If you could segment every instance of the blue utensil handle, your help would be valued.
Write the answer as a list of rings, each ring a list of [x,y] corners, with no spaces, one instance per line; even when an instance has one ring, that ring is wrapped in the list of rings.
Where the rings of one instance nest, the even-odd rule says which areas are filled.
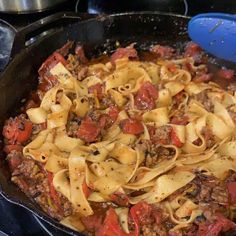
[[[192,40],[200,45],[203,49],[217,57],[227,60],[231,61],[236,62],[236,16],[231,14],[219,13],[206,13],[204,14],[200,14],[193,17],[189,22],[188,27],[188,31],[189,35]]]

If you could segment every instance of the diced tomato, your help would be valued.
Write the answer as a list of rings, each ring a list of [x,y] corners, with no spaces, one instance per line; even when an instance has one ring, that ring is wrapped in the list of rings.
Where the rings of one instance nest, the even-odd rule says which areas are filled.
[[[193,42],[191,42],[187,44],[185,50],[184,56],[187,57],[193,57],[195,63],[199,64],[203,63],[207,63],[207,58],[200,46]]]
[[[109,109],[108,114],[112,121],[113,122],[115,122],[118,116],[119,112],[119,110],[117,106],[112,105],[112,106],[109,107]]]
[[[158,92],[154,85],[150,82],[144,82],[141,87],[140,89],[147,90],[149,94],[149,96],[153,97],[155,99],[159,98],[158,97]]]
[[[216,218],[215,222],[210,224],[204,223],[205,224],[200,224],[197,234],[197,236],[217,236],[222,232],[226,232],[232,229],[236,228],[236,226],[233,222],[221,215],[217,215]]]
[[[180,104],[182,101],[184,93],[182,92],[180,92],[174,96],[174,99],[177,104]]]
[[[82,63],[87,63],[88,61],[88,60],[85,55],[85,53],[83,47],[84,46],[78,45],[75,47],[75,54],[78,55],[79,59]]]
[[[103,129],[107,129],[111,126],[113,122],[109,116],[108,114],[102,114],[99,119],[98,125],[101,130]]]
[[[41,126],[41,130],[43,130],[47,129],[47,122],[44,122],[39,124]]]
[[[144,132],[144,128],[141,122],[137,120],[131,119],[125,119],[121,121],[120,126],[123,132],[124,133],[137,135],[142,133]]]
[[[102,216],[100,215],[90,215],[92,216],[82,217],[80,218],[82,222],[86,228],[86,230],[90,231],[91,232],[97,232],[102,226]]]
[[[209,74],[203,74],[199,76],[195,76],[197,77],[193,78],[193,81],[197,83],[208,82],[211,80],[212,80],[213,76],[211,73],[207,73]]]
[[[41,66],[38,71],[38,72],[41,77],[43,77],[48,73],[50,69],[54,67],[57,63],[61,62],[64,66],[67,65],[67,61],[66,60],[60,53],[56,52],[53,53],[53,54],[49,56]]]
[[[170,135],[171,129],[167,129],[165,130],[165,134],[163,135],[158,135],[159,132],[158,129],[162,129],[162,127],[157,128],[153,126],[147,126],[148,131],[150,136],[150,141],[155,144],[159,144],[166,145],[170,143],[170,137],[169,139]]]
[[[83,140],[87,142],[92,142],[96,141],[100,133],[101,129],[97,123],[93,121],[92,120],[90,117],[87,117],[86,119],[82,121],[77,132],[77,137],[82,139]]]
[[[187,120],[189,119],[187,115],[183,115],[185,116],[176,116],[172,117],[170,122],[171,124],[182,125],[187,125],[189,121]]]
[[[6,152],[8,154],[12,151],[14,150],[20,152],[24,149],[23,148],[21,145],[14,144],[16,145],[12,144],[14,145],[6,145],[4,148],[4,152]]]
[[[100,116],[99,122],[99,126],[102,130],[103,129],[107,126],[107,122],[108,123],[110,119],[108,115],[107,114],[103,114]]]
[[[167,65],[167,69],[172,73],[175,73],[177,71],[177,67],[176,64],[172,63],[170,63]]]
[[[3,136],[8,139],[9,143],[11,144],[22,143],[28,140],[31,135],[32,131],[32,124],[30,121],[23,118],[17,117],[13,118],[15,119],[9,119],[8,121],[3,128]]]
[[[73,42],[71,41],[69,41],[62,46],[62,47],[57,50],[57,52],[63,56],[64,56],[68,55],[69,51],[72,47],[73,46]]]
[[[88,88],[88,92],[94,94],[98,99],[102,99],[103,97],[103,85],[99,83],[98,83],[94,85],[93,85]]]
[[[203,52],[202,51],[201,47],[197,44],[193,42],[189,42],[186,46],[185,50],[185,54],[184,55],[188,57],[194,57],[195,55],[201,53],[199,52]]]
[[[171,132],[171,138],[172,144],[179,148],[183,146],[183,143],[181,142],[174,129],[172,129]]]
[[[44,92],[48,91],[50,89],[59,84],[59,82],[55,76],[49,75],[48,76],[44,76],[39,79],[39,82],[38,89]]]
[[[231,80],[234,76],[234,71],[229,69],[222,69],[218,71],[217,75],[221,78],[228,80]]]
[[[32,100],[28,100],[25,106],[25,111],[31,108],[35,108],[39,106],[39,104],[35,102],[35,101],[31,99]]]
[[[26,120],[24,123],[24,128],[20,129],[18,129],[18,134],[16,138],[19,143],[22,143],[28,140],[32,132],[32,124],[31,122]]]
[[[110,207],[106,214],[106,217],[103,223],[102,227],[100,227],[98,231],[94,234],[97,236],[130,236],[133,234],[128,234],[123,231],[120,225],[118,217],[114,209]]]
[[[29,100],[26,102],[24,111],[26,111],[31,108],[39,107],[40,103],[40,100],[37,92],[34,91],[30,93]]]
[[[229,182],[227,185],[228,190],[230,199],[231,204],[232,203],[236,203],[236,182]]]
[[[135,226],[135,231],[139,236],[140,227],[141,225],[145,225],[149,220],[151,216],[152,207],[148,204],[145,202],[140,202],[130,208],[130,213],[134,222]]]
[[[162,215],[161,211],[155,210],[157,209],[152,209],[152,213],[151,213],[153,217],[155,220],[155,222],[157,225],[162,223]]]
[[[22,159],[20,155],[14,155],[10,156],[8,159],[7,157],[8,164],[10,168],[10,169],[12,172],[22,163]]]
[[[49,185],[50,195],[52,199],[58,208],[59,210],[60,208],[60,199],[57,193],[57,192],[54,187],[53,182],[53,173],[49,172],[47,172],[47,176]]]
[[[156,127],[148,125],[147,127],[150,137],[151,140],[155,135],[156,131]]]
[[[149,50],[154,53],[158,56],[162,58],[171,58],[174,54],[175,50],[173,48],[166,46],[156,45],[154,46]]]
[[[138,56],[137,52],[135,48],[131,46],[124,48],[118,48],[111,56],[111,62],[114,64],[117,59],[120,59],[125,57],[129,58],[134,59],[138,58]]]
[[[154,85],[153,84],[149,82],[145,82],[141,87],[137,93],[136,97],[135,95],[134,103],[137,109],[144,110],[150,110],[154,109],[156,105],[155,106],[155,101],[158,97],[158,92]]]
[[[117,192],[118,193],[114,193],[110,195],[110,197],[111,201],[120,206],[124,206],[124,207],[129,205],[129,199],[127,195],[123,193]]]
[[[85,197],[88,198],[92,192],[91,191],[87,185],[85,181],[84,182],[82,186]]]
[[[186,68],[191,74],[193,72],[193,68],[191,63],[187,62],[184,64],[184,70]]]

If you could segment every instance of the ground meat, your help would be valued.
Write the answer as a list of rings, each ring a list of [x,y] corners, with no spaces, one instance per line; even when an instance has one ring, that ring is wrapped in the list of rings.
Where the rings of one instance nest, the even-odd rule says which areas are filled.
[[[211,80],[212,80],[213,75],[210,73],[206,74],[203,74],[195,76],[192,80],[192,81],[196,83],[209,82]]]
[[[229,198],[227,189],[225,185],[223,184],[219,185],[221,186],[217,186],[212,189],[211,197],[214,201],[223,205],[227,205],[228,204],[228,200]]]
[[[159,57],[161,58],[165,58],[169,59],[173,57],[174,57],[175,53],[175,49],[172,48],[167,46],[157,45],[155,45],[149,50],[154,53]]]
[[[212,112],[213,112],[214,107],[210,99],[208,99],[207,92],[207,90],[205,90],[193,96],[193,98],[202,104],[207,111]]]
[[[171,143],[171,137],[170,132],[171,134],[172,127],[170,126],[164,125],[166,126],[163,126],[156,128],[153,126],[149,126],[147,127],[149,132],[150,138],[152,142],[152,143],[166,145]]]
[[[194,224],[190,224],[192,225],[188,227],[184,227],[182,230],[182,235],[185,236],[196,236],[196,234],[198,230],[198,226]]]
[[[203,126],[201,133],[204,137],[206,142],[206,147],[209,148],[213,147],[215,143],[215,139],[211,129],[207,126],[205,126],[204,128]]]
[[[80,122],[72,120],[73,121],[69,121],[67,127],[67,132],[68,136],[73,137],[77,137],[77,133],[80,123]]]
[[[100,102],[100,110],[102,105],[102,109],[108,108],[109,106],[113,105],[113,103],[111,99],[112,98],[107,97],[103,97]]]
[[[39,124],[33,124],[32,133],[34,135],[38,134],[40,132],[45,129],[47,125],[46,122],[45,123]]]
[[[143,163],[143,164],[148,167],[153,167],[159,163],[160,161],[173,158],[173,157],[175,154],[175,150],[171,148],[167,148],[156,144],[154,144],[148,140],[141,140],[136,146],[144,152],[146,153],[145,159]]]
[[[97,110],[95,110],[90,112],[89,111],[88,115],[92,120],[92,121],[96,122],[100,122],[99,121],[101,115],[101,112]]]
[[[21,151],[16,151],[14,150],[12,151],[8,154],[6,159],[7,159],[10,170],[13,171],[21,164],[23,159],[23,155]]]
[[[18,167],[12,174],[12,176],[15,176],[23,174],[25,176],[23,177],[31,178],[35,177],[35,173],[34,169],[36,165],[34,160],[29,159],[25,159]]]
[[[72,207],[70,202],[59,193],[57,193],[60,204],[59,207],[50,196],[49,184],[46,171],[43,170],[42,166],[31,159],[26,159],[12,172],[12,181],[19,186],[22,191],[27,195],[35,200],[50,216],[59,220],[68,215],[72,214]]]
[[[209,203],[214,202],[221,205],[225,205],[228,204],[229,200],[227,188],[226,184],[215,177],[213,176],[208,176],[198,172],[198,176],[193,181],[198,190],[198,194],[195,198],[195,200],[201,203]]]
[[[141,231],[141,235],[146,236],[166,236],[167,234],[167,232],[163,225],[158,225],[154,223],[155,224],[151,224],[143,225],[140,230]]]

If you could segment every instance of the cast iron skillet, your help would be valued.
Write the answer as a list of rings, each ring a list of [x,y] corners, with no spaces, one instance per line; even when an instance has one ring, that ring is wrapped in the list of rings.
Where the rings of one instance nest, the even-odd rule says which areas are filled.
[[[45,59],[54,51],[59,48],[69,40],[79,42],[85,46],[85,50],[89,57],[101,55],[104,51],[107,53],[112,52],[115,48],[115,42],[118,41],[124,46],[136,41],[138,49],[142,50],[149,47],[153,43],[165,44],[176,47],[181,47],[185,42],[189,40],[186,28],[189,18],[184,16],[154,12],[142,12],[140,13],[128,13],[104,16],[97,16],[90,19],[85,19],[92,16],[83,15],[79,16],[69,13],[57,14],[34,23],[18,34],[16,36],[12,52],[12,59],[0,78],[0,121],[1,129],[4,120],[11,115],[16,113],[21,103],[21,99],[25,97],[31,90],[36,88],[37,84],[37,70]],[[9,181],[10,173],[8,168],[4,162],[4,156],[2,153],[2,164],[0,167],[0,193],[4,198],[13,203],[22,206],[35,214],[39,217],[55,227],[71,235],[82,235],[66,227],[46,215],[37,205],[23,194],[14,184]],[[47,34],[43,37],[39,38],[29,46],[25,47],[25,42],[31,37],[40,34],[46,30]]]

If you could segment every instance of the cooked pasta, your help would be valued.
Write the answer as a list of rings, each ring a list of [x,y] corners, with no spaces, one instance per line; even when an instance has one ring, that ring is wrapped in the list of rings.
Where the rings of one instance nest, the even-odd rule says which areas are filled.
[[[103,236],[126,235],[217,235],[235,228],[232,210],[236,202],[236,138],[235,134],[236,116],[236,95],[232,89],[220,86],[211,79],[218,76],[208,73],[207,65],[203,62],[206,57],[197,45],[189,43],[184,55],[175,54],[173,49],[157,45],[151,49],[152,59],[140,59],[132,44],[126,48],[119,48],[111,57],[111,61],[83,63],[81,54],[69,55],[67,60],[56,52],[39,69],[40,81],[38,89],[35,93],[38,98],[38,103],[31,97],[25,107],[26,113],[6,121],[3,131],[5,139],[5,149],[12,173],[12,180],[28,195],[33,198],[51,216],[57,219],[66,226],[89,235]],[[220,73],[221,79],[228,78],[231,71],[223,69]],[[78,61],[74,67],[73,61]]]

